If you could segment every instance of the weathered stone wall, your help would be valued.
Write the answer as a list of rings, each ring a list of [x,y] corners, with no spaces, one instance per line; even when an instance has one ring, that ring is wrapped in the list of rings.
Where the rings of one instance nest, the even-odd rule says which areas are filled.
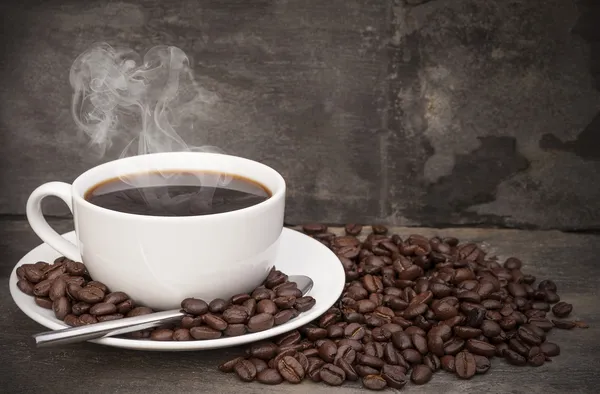
[[[118,156],[117,147],[102,159],[91,155],[71,119],[68,71],[75,57],[96,41],[129,46],[142,52],[159,43],[178,46],[191,56],[198,81],[221,98],[198,133],[182,136],[192,145],[214,144],[229,153],[262,161],[282,172],[289,184],[287,219],[290,223],[318,220],[331,223],[356,222],[382,222],[399,225],[480,225],[581,229],[600,228],[600,81],[599,6],[568,0],[179,0],[112,2],[26,0],[0,6],[4,21],[0,104],[0,214],[23,214],[27,195],[40,183],[53,180],[72,181],[81,171]],[[57,203],[47,205],[47,213],[65,214],[65,207]]]

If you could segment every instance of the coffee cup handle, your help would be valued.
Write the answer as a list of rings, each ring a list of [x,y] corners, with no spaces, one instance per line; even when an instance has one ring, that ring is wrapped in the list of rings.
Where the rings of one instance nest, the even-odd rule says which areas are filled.
[[[55,231],[48,223],[44,217],[41,204],[44,198],[50,196],[54,196],[63,200],[67,205],[72,213],[73,212],[72,203],[72,185],[62,182],[49,182],[40,186],[33,191],[28,199],[26,207],[26,215],[29,223],[35,233],[46,243],[58,252],[70,259],[76,261],[81,261],[81,256],[78,247],[73,243],[67,240]]]

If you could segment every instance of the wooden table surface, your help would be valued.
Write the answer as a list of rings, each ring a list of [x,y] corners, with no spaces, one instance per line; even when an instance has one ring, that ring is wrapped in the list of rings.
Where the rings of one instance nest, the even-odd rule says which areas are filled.
[[[41,242],[22,220],[0,221],[0,272],[3,284],[0,289],[0,393],[228,393],[232,392],[255,393],[349,393],[365,392],[359,385],[346,383],[339,389],[309,382],[298,385],[265,386],[258,383],[242,383],[234,375],[221,373],[215,369],[219,363],[240,353],[238,348],[222,350],[178,353],[174,352],[147,352],[116,349],[88,343],[48,349],[36,349],[30,336],[46,329],[25,316],[15,305],[9,293],[8,278],[12,269],[21,257]],[[550,231],[536,231],[477,229],[446,229],[396,228],[395,232],[405,236],[411,233],[450,235],[483,243],[485,248],[502,259],[513,255],[522,259],[525,265],[523,271],[541,278],[552,278],[558,285],[561,299],[574,304],[573,316],[588,323],[591,328],[568,331],[553,330],[549,338],[560,345],[562,354],[540,368],[510,366],[500,359],[494,358],[491,371],[465,382],[445,372],[436,373],[431,382],[423,386],[407,385],[402,391],[409,393],[596,393],[600,384],[600,310],[598,296],[600,288],[600,236],[591,234],[573,234]],[[62,232],[71,230],[70,222],[54,221],[53,226]]]

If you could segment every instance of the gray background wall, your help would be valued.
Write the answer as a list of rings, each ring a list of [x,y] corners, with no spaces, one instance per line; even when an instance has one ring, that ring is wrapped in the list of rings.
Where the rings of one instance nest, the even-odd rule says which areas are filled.
[[[177,45],[192,57],[197,80],[222,98],[214,111],[219,115],[206,123],[206,135],[184,135],[191,145],[215,144],[227,152],[263,161],[281,172],[289,183],[287,222],[381,222],[400,225],[477,225],[596,230],[600,227],[600,66],[600,33],[594,27],[600,19],[599,7],[570,0],[158,0],[120,2],[23,0],[0,5],[3,22],[2,72],[0,76],[0,215],[23,215],[27,196],[38,184],[53,180],[72,181],[79,173],[112,157],[96,158],[86,149],[86,140],[79,137],[69,111],[71,92],[67,75],[73,59],[95,41],[131,46],[142,52],[157,44]],[[65,207],[50,203],[45,210],[52,215],[65,215]]]

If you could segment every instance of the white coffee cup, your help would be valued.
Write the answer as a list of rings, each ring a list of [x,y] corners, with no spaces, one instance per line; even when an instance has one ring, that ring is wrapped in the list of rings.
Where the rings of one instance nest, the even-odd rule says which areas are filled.
[[[282,176],[272,168],[258,162],[234,156],[212,153],[174,152],[143,155],[108,162],[86,171],[71,184],[60,182],[49,182],[35,189],[28,200],[26,212],[29,223],[39,237],[58,252],[72,260],[81,261],[85,264],[92,278],[104,283],[113,291],[123,291],[139,304],[160,310],[179,308],[183,298],[194,297],[209,301],[216,298],[228,298],[236,294],[250,291],[261,284],[274,264],[280,237],[283,227],[286,185]],[[131,214],[110,210],[92,204],[84,198],[87,191],[104,181],[150,170],[169,171],[177,170],[221,172],[244,177],[264,185],[271,193],[271,198],[252,206],[228,212],[199,216],[168,217]],[[68,205],[73,214],[77,243],[73,244],[54,231],[44,219],[41,207],[42,200],[48,196],[58,196]]]

